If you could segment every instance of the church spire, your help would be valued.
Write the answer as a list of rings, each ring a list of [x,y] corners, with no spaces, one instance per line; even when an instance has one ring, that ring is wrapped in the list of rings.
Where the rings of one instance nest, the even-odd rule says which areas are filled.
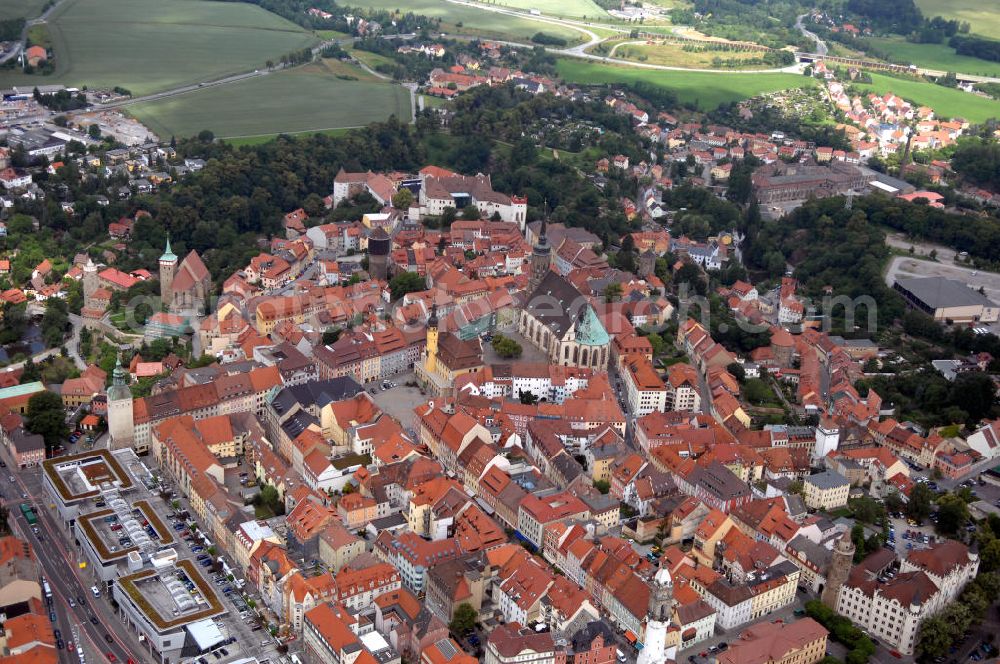
[[[166,240],[166,244],[164,252],[160,258],[160,262],[172,262],[177,260],[177,256],[173,253],[171,247],[169,233]]]

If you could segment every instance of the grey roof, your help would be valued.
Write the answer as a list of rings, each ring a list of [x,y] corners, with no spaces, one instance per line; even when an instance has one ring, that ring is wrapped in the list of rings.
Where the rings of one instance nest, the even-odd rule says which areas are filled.
[[[286,387],[277,393],[272,401],[273,406],[278,413],[289,412],[296,402],[307,408],[314,405],[321,408],[332,402],[352,398],[363,390],[362,386],[351,376],[344,376],[327,380],[310,382],[299,385]]]
[[[526,308],[531,315],[541,323],[549,328],[557,338],[562,339],[574,323],[581,308],[588,305],[586,298],[569,282],[556,272],[549,271],[533,292],[528,297]]]
[[[799,535],[788,543],[788,549],[795,552],[800,552],[804,554],[806,559],[813,564],[820,570],[825,570],[828,566],[832,557],[832,552],[828,549],[820,544],[814,542],[807,537]]]
[[[988,307],[996,306],[988,298],[958,281],[937,277],[926,277],[924,278],[905,278],[896,280],[895,285],[921,301],[927,306],[934,309],[981,305]]]
[[[828,470],[808,477],[804,480],[814,486],[820,489],[829,489],[844,486],[849,486],[850,482],[843,476],[833,471]]]

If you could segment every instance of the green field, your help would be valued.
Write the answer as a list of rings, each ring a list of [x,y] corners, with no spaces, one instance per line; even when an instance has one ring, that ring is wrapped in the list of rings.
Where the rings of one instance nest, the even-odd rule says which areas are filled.
[[[139,96],[263,66],[267,59],[278,60],[281,55],[314,44],[316,39],[294,24],[254,5],[200,0],[67,0],[54,13],[48,24],[56,56],[56,72],[49,77],[29,76],[12,72],[0,72],[0,86],[63,83],[76,86],[103,87],[123,86]]]
[[[128,107],[132,114],[162,137],[193,135],[207,128],[221,138],[244,138],[269,136],[281,133],[301,133],[324,132],[339,128],[363,126],[396,114],[402,121],[409,121],[411,114],[409,92],[399,85],[375,80],[358,69],[357,81],[344,80],[317,66],[312,65],[211,88]]]
[[[498,0],[489,4],[521,10],[527,10],[536,9],[547,15],[574,18],[600,19],[608,17],[607,12],[591,0]]]
[[[944,44],[917,44],[906,41],[902,38],[895,37],[891,38],[872,38],[868,40],[875,47],[890,54],[905,64],[913,64],[924,68],[968,74],[990,76],[1000,76],[1000,63],[956,54],[954,49]]]
[[[976,123],[982,122],[990,118],[1000,118],[1000,101],[982,97],[951,88],[947,88],[928,82],[901,79],[879,74],[871,73],[873,84],[857,84],[859,88],[883,94],[890,92],[919,105],[925,105],[933,108],[938,117],[961,117]]]
[[[540,31],[566,40],[570,43],[578,43],[584,41],[584,34],[569,27],[545,23],[527,18],[514,17],[468,6],[450,3],[443,0],[407,0],[403,2],[396,0],[356,0],[350,4],[357,7],[391,11],[400,10],[442,19],[442,29],[447,32],[457,31],[463,34],[474,34],[486,37],[527,41],[533,35]],[[560,3],[577,1],[575,0],[555,0]]]
[[[715,109],[721,103],[735,101],[765,93],[792,88],[816,85],[815,80],[798,75],[781,73],[767,74],[714,73],[704,72],[661,71],[595,63],[569,58],[560,58],[557,63],[557,71],[567,82],[585,84],[648,82],[675,91],[680,102],[694,102],[703,110]]]
[[[995,38],[1000,34],[1000,10],[994,0],[916,0],[917,5],[926,17],[942,16],[947,19],[953,19],[970,22],[971,31],[988,37]]]
[[[28,19],[33,18],[39,15],[45,5],[47,0],[3,0],[0,4],[0,20],[22,17]]]

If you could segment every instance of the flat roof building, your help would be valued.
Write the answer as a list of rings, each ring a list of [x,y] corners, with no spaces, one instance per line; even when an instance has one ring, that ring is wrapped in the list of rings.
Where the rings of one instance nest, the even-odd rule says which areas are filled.
[[[1000,308],[983,294],[958,281],[940,277],[896,279],[893,287],[906,299],[909,304],[933,317],[936,321],[948,323],[993,322],[1000,320]]]

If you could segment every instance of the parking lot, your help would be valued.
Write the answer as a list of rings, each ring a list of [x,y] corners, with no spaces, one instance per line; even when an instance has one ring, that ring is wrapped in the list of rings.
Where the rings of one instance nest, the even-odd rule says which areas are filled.
[[[407,383],[415,383],[416,379],[412,372],[391,376],[388,380],[394,386],[387,389],[383,389],[383,381],[374,381],[364,386],[382,411],[399,421],[404,428],[408,430],[412,428],[414,408],[426,402],[429,398],[418,388]]]
[[[173,545],[180,558],[189,558],[208,582],[212,583],[228,613],[214,619],[224,637],[223,641],[204,654],[183,660],[181,664],[223,664],[256,655],[262,663],[270,657],[272,662],[281,661],[276,649],[277,644],[269,633],[267,624],[248,603],[250,597],[243,592],[246,587],[245,581],[239,577],[234,565],[218,552],[214,544],[201,530],[192,517],[185,500],[175,492],[173,486],[167,481],[157,486],[152,479],[146,479],[146,486],[150,493],[148,501],[159,517],[177,540]],[[194,585],[191,579],[177,577],[190,590]],[[167,501],[160,496],[163,491]],[[180,569],[177,574],[185,574]]]

